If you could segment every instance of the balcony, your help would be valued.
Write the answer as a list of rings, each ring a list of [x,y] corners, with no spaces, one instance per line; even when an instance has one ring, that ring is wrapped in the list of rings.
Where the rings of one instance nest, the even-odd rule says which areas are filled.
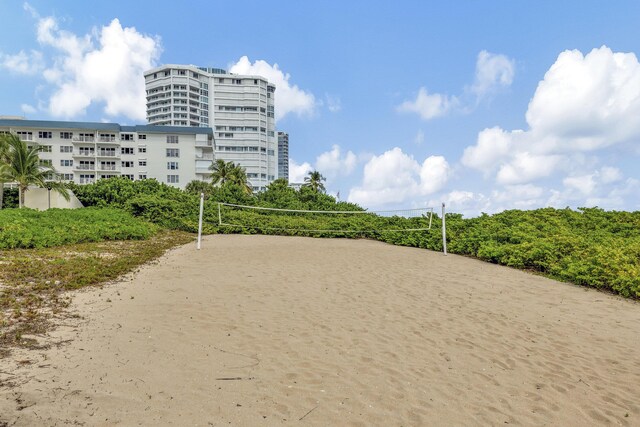
[[[117,166],[115,165],[99,165],[98,170],[100,171],[119,172],[117,173],[121,172]]]
[[[93,136],[73,136],[72,138],[72,142],[88,142],[92,143],[95,141],[95,137]]]
[[[95,178],[80,178],[79,181],[80,184],[93,184],[95,182]]]
[[[95,152],[93,151],[81,151],[77,153],[72,153],[73,158],[74,157],[78,157],[91,158],[95,157]]]
[[[118,154],[114,151],[100,151],[97,153],[97,157],[116,157],[117,155]]]
[[[201,155],[197,155],[196,158],[198,160],[214,160],[214,155],[212,154],[203,154]]]
[[[82,164],[78,165],[74,165],[74,170],[84,171],[87,170],[93,171],[96,169],[95,164],[88,165]]]
[[[211,147],[213,146],[213,142],[209,140],[207,141],[196,141],[195,146],[198,147]]]

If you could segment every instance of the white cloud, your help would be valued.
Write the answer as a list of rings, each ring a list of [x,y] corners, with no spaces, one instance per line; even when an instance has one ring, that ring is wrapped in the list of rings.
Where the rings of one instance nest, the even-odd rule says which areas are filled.
[[[444,158],[440,156],[427,157],[421,165],[412,156],[405,154],[400,148],[396,147],[378,156],[373,156],[364,167],[364,173],[362,185],[351,189],[347,200],[367,206],[381,206],[386,204],[401,203],[413,198],[426,196],[440,190],[446,183],[450,174],[450,167]]]
[[[424,142],[425,138],[425,136],[424,132],[420,129],[414,138],[414,142],[416,145],[420,145]]]
[[[105,103],[104,113],[108,116],[122,115],[135,120],[146,120],[146,96],[142,72],[153,67],[161,51],[159,38],[141,34],[133,27],[122,27],[118,19],[114,19],[110,24],[99,29],[94,29],[91,35],[78,36],[70,32],[58,29],[58,24],[54,18],[46,17],[38,20],[38,40],[42,45],[54,48],[56,57],[53,65],[45,70],[44,75],[45,79],[57,87],[49,101],[49,110],[52,115],[69,118],[84,114],[86,108],[95,103]]]
[[[290,158],[289,161],[289,183],[302,183],[309,172],[313,171],[315,169],[307,162],[300,164],[296,163],[294,159]]]
[[[327,107],[328,108],[330,112],[335,113],[341,111],[342,107],[341,100],[339,97],[327,94],[325,94],[325,99]]]
[[[526,115],[529,131],[507,131],[497,127],[480,131],[476,144],[466,148],[461,160],[463,165],[489,173],[497,170],[496,179],[499,184],[524,184],[564,171],[572,174],[564,184],[584,195],[591,189],[585,174],[576,173],[582,154],[640,138],[640,77],[640,64],[633,53],[615,53],[604,46],[585,55],[576,50],[562,52],[540,82],[530,103]],[[603,169],[600,173],[604,179],[619,180],[619,171]]]
[[[15,74],[30,75],[34,75],[41,71],[44,65],[42,53],[38,51],[32,50],[28,53],[22,50],[20,52],[14,55],[8,55],[0,54],[0,66]]]
[[[515,72],[515,62],[502,54],[494,54],[483,50],[478,55],[476,65],[475,80],[470,90],[476,94],[479,99],[490,93],[499,87],[507,87],[512,84]]]
[[[418,113],[423,120],[428,120],[445,115],[452,109],[456,107],[460,101],[455,97],[451,97],[437,93],[429,94],[426,88],[421,87],[414,101],[405,101],[397,107],[397,111],[403,113]]]
[[[271,83],[275,84],[276,88],[275,97],[276,101],[275,106],[275,112],[276,120],[282,119],[288,114],[293,113],[299,116],[307,116],[313,114],[316,106],[316,101],[314,95],[301,89],[296,85],[290,83],[290,74],[283,72],[276,63],[272,65],[263,60],[257,60],[252,64],[247,56],[242,56],[238,61],[229,67],[229,72],[239,74],[252,75],[256,75],[264,77]]]
[[[315,165],[316,165],[316,169],[329,179],[332,179],[338,176],[345,176],[352,173],[357,163],[357,156],[351,151],[347,151],[343,157],[340,147],[337,145],[333,145],[332,150],[323,153],[317,157]]]
[[[34,114],[37,110],[36,108],[28,104],[21,104],[21,110],[26,114]]]
[[[109,25],[92,29],[90,34],[78,35],[60,28],[56,19],[52,17],[40,17],[35,9],[26,2],[23,6],[37,22],[37,40],[43,48],[42,52],[32,51],[28,54],[23,51],[11,56],[2,55],[2,66],[24,74],[34,74],[40,72],[45,79],[53,88],[53,93],[49,96],[40,92],[40,96],[48,97],[48,105],[42,109],[48,109],[52,116],[70,118],[84,114],[88,107],[95,104],[104,104],[103,113],[110,117],[122,115],[135,120],[146,120],[146,96],[142,72],[154,66],[161,50],[159,38],[142,34],[132,27],[122,27],[118,19],[114,19]],[[26,111],[32,111],[33,107],[27,106]]]
[[[534,154],[527,152],[519,152],[514,154],[509,163],[503,164],[498,171],[496,179],[499,184],[521,184],[530,182],[551,175],[563,158],[557,155],[544,155]]]
[[[497,169],[501,160],[510,153],[512,144],[512,134],[503,130],[498,127],[485,129],[479,133],[478,140],[476,145],[467,147],[464,151],[462,161],[463,165],[486,172]]]

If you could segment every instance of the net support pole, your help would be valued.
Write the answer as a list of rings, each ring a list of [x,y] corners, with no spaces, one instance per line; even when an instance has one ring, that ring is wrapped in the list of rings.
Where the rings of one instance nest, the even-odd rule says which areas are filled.
[[[443,247],[443,251],[444,255],[447,255],[447,250],[446,233],[446,229],[445,208],[445,203],[442,203],[442,231]]]
[[[203,219],[204,196],[204,193],[201,193],[200,198],[199,214],[198,231],[197,246],[197,250],[200,250],[201,246],[202,227]]]

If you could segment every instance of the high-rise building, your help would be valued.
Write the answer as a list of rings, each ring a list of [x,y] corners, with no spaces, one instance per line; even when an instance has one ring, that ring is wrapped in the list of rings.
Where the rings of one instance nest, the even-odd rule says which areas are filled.
[[[198,67],[190,65],[165,65],[144,72],[147,97],[147,121],[151,125],[188,126],[209,127],[213,128],[216,141],[215,158],[237,163],[246,169],[248,179],[254,190],[263,190],[278,175],[277,143],[275,132],[274,104],[275,86],[260,76],[230,74],[221,69]]]
[[[286,179],[287,183],[289,180],[289,137],[288,133],[278,131],[278,178]]]
[[[120,176],[135,180],[152,178],[176,187],[183,188],[192,180],[206,180],[211,176],[209,168],[213,160],[214,143],[212,129],[169,126],[163,127],[146,125],[124,126],[114,123],[101,123],[29,120],[0,118],[0,133],[13,133],[29,145],[40,147],[39,157],[42,163],[52,166],[59,172],[62,180],[83,184],[92,183],[99,179]]]

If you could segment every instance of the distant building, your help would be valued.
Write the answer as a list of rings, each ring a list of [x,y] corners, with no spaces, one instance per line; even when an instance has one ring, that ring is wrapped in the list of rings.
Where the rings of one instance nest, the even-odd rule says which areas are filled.
[[[289,137],[288,133],[282,132],[278,132],[278,178],[285,179],[288,183],[289,179]]]
[[[78,184],[92,183],[99,179],[120,176],[133,180],[152,178],[176,187],[183,188],[192,180],[210,180],[209,168],[214,158],[214,136],[211,128],[176,127],[172,126],[162,127],[146,125],[124,126],[114,123],[47,121],[12,119],[0,119],[0,133],[12,132],[29,145],[37,145],[41,147],[40,157],[41,161],[54,167],[65,181],[72,181]]]
[[[165,65],[144,72],[147,97],[147,120],[150,125],[204,127],[210,127],[214,129],[216,141],[216,158],[237,163],[246,169],[248,179],[254,190],[262,190],[278,176],[277,142],[275,134],[275,119],[274,115],[275,95],[275,86],[260,76],[231,74],[222,69],[198,67],[190,65]]]

